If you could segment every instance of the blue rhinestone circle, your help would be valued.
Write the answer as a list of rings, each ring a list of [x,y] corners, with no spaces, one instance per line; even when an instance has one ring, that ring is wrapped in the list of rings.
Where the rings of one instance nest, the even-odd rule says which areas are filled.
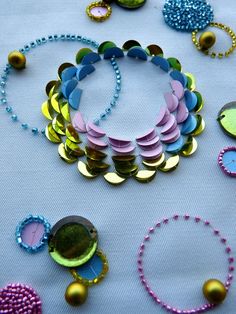
[[[31,253],[35,253],[42,249],[44,247],[48,240],[49,235],[51,230],[51,226],[49,222],[42,216],[38,215],[28,215],[25,219],[18,223],[15,234],[17,244],[19,244],[21,248],[25,249],[27,252]],[[27,225],[35,222],[42,224],[43,224],[44,228],[44,233],[37,245],[31,246],[23,242],[22,237],[22,232],[26,225]]]
[[[187,31],[200,30],[205,28],[212,22],[214,17],[213,10],[210,4],[203,0],[166,0],[163,9],[163,13],[165,22],[171,27],[177,30],[183,31]]]

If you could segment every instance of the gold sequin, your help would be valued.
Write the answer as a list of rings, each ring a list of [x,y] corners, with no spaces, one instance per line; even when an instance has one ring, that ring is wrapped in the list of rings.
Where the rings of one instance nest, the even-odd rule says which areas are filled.
[[[118,175],[117,173],[113,172],[109,172],[104,175],[105,180],[111,184],[116,185],[118,185],[122,183],[126,180],[124,177]]]
[[[173,156],[167,159],[163,166],[160,166],[158,169],[163,172],[168,172],[172,171],[176,169],[179,163],[180,157],[179,159],[179,155],[174,155],[176,156]]]

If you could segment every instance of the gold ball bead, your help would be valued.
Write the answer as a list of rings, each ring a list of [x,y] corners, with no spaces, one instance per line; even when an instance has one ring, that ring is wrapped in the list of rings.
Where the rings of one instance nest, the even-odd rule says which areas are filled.
[[[220,281],[216,279],[211,279],[207,281],[206,281],[203,286],[203,293],[206,298],[210,303],[215,304],[219,304],[223,302],[226,297],[227,293],[227,291],[223,283]]]
[[[65,294],[65,298],[68,304],[69,304],[73,306],[77,306],[82,305],[86,301],[88,294],[88,287],[78,282],[72,282],[67,288]]]
[[[8,61],[10,65],[16,69],[24,69],[26,64],[26,57],[21,52],[17,51],[15,51],[11,52],[8,56]]]
[[[199,43],[201,47],[201,49],[208,49],[212,47],[215,43],[216,41],[216,37],[214,33],[212,32],[205,32],[203,33],[202,33],[199,39]]]

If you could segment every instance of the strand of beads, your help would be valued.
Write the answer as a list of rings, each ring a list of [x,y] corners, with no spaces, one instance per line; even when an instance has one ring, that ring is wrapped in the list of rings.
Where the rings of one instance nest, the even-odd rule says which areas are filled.
[[[210,222],[199,217],[192,217],[187,214],[183,215],[176,214],[170,218],[165,218],[157,222],[154,226],[149,228],[148,231],[139,247],[137,265],[140,281],[148,293],[153,299],[156,303],[169,312],[176,314],[180,314],[203,313],[213,308],[217,305],[223,302],[226,297],[231,285],[233,280],[234,264],[235,260],[232,254],[232,249],[228,244],[226,238],[222,236],[219,230],[214,228]],[[151,244],[148,244],[155,233],[158,234],[161,229],[167,225],[170,225],[174,222],[181,221],[179,220],[188,221],[192,221],[198,224],[208,228],[214,236],[218,237],[220,244],[224,246],[225,253],[227,257],[227,271],[225,283],[223,283],[216,279],[211,279],[206,281],[202,287],[203,293],[205,297],[209,303],[205,304],[193,309],[181,309],[172,306],[161,300],[157,293],[153,291],[148,280],[145,275],[143,256],[145,255],[145,249]]]
[[[221,59],[224,57],[228,57],[229,55],[233,53],[236,48],[236,35],[234,32],[230,27],[225,25],[221,23],[212,22],[211,24],[210,22],[210,27],[215,27],[220,29],[224,31],[231,37],[232,43],[231,47],[226,51],[217,53],[213,51],[211,52],[208,50],[214,45],[215,41],[214,39],[213,41],[213,35],[215,38],[215,35],[211,32],[206,32],[202,34],[198,41],[197,36],[198,30],[193,31],[192,34],[192,41],[195,46],[198,50],[202,52],[206,55],[208,55],[213,58],[219,57],[217,58]]]
[[[116,61],[114,57],[110,59],[111,64],[115,72],[116,78],[116,85],[114,93],[111,101],[107,108],[100,114],[98,118],[95,118],[93,122],[97,125],[99,125],[100,121],[106,119],[109,114],[111,113],[113,107],[114,108],[116,106],[119,96],[121,89],[121,77],[120,70]]]
[[[2,97],[0,99],[0,104],[4,106],[7,113],[9,113],[11,118],[13,122],[19,123],[22,129],[27,130],[31,130],[33,134],[37,135],[38,134],[44,134],[45,130],[31,125],[20,119],[15,111],[12,106],[8,104],[7,94],[6,93],[7,81],[12,71],[12,67],[8,62],[3,70],[3,72],[1,75],[0,88],[1,88],[0,92]],[[92,48],[96,48],[100,45],[97,42],[89,38],[79,35],[63,34],[59,35],[55,34],[56,35],[50,35],[46,37],[39,38],[34,41],[32,41],[28,44],[26,44],[23,48],[19,49],[20,54],[25,55],[35,48],[50,42],[65,41],[81,42],[88,45],[94,47]]]

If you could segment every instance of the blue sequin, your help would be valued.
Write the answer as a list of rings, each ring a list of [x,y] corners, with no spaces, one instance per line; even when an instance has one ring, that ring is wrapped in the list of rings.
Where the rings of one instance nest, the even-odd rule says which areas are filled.
[[[203,0],[166,0],[165,4],[163,8],[163,13],[165,22],[171,27],[177,30],[184,31],[189,31],[189,32],[206,28],[213,20],[214,16],[213,9],[210,4]]]

